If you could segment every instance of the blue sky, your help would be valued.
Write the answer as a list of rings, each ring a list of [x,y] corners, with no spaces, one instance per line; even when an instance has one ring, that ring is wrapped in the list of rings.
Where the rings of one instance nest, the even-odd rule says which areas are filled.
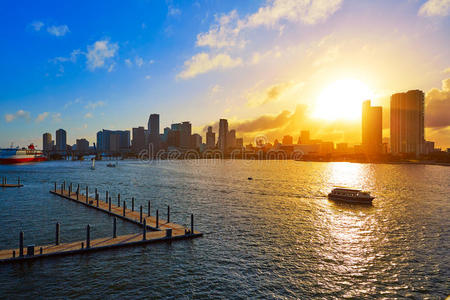
[[[173,122],[190,120],[197,132],[202,132],[203,127],[225,116],[238,130],[238,134],[249,140],[257,132],[266,132],[271,138],[309,128],[319,138],[358,143],[352,128],[360,129],[355,120],[337,120],[327,126],[307,116],[323,88],[340,78],[358,78],[373,91],[375,103],[385,106],[390,93],[415,88],[433,92],[427,100],[434,120],[427,130],[428,136],[444,146],[450,146],[450,117],[441,109],[449,107],[450,95],[442,81],[450,77],[449,0],[411,1],[322,1],[318,0],[230,1],[201,1],[1,1],[0,6],[0,60],[1,64],[0,77],[0,146],[5,147],[12,142],[21,145],[31,142],[41,144],[41,134],[63,128],[67,130],[70,143],[83,136],[94,142],[95,133],[102,129],[127,129],[146,124],[149,113],[161,113],[162,128]],[[304,116],[299,116],[299,105],[307,107]],[[336,122],[342,125],[330,135],[329,127],[336,128]]]

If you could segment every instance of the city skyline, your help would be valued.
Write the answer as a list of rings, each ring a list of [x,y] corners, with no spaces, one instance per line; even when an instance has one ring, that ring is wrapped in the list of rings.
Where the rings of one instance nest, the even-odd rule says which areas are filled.
[[[2,48],[1,94],[0,147],[7,147],[13,142],[21,147],[31,142],[41,145],[43,132],[54,132],[61,127],[68,131],[68,144],[75,144],[77,137],[95,141],[97,130],[128,130],[146,124],[150,112],[159,112],[161,128],[167,127],[179,120],[190,120],[193,131],[205,137],[208,125],[218,127],[218,119],[225,118],[247,144],[256,135],[263,133],[271,140],[297,134],[307,128],[314,137],[339,143],[361,144],[361,124],[359,119],[362,101],[370,99],[373,106],[383,106],[383,138],[389,137],[389,104],[391,94],[417,89],[425,92],[425,139],[435,141],[437,148],[450,148],[450,72],[448,63],[450,39],[448,35],[450,9],[444,0],[412,2],[332,1],[313,5],[307,2],[257,1],[246,3],[213,1],[189,3],[170,2],[135,3],[125,6],[117,2],[109,6],[111,13],[99,22],[93,11],[104,9],[105,3],[98,2],[93,7],[83,2],[74,10],[47,3],[31,4],[26,14],[22,14],[20,4],[8,4],[1,29],[7,47]]]

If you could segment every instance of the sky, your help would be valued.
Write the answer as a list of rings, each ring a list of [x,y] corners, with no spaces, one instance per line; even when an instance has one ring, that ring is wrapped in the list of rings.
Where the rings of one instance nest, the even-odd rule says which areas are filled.
[[[160,113],[161,129],[175,122],[192,121],[193,131],[203,135],[207,126],[217,127],[219,118],[228,118],[230,125],[247,142],[252,142],[255,136],[263,134],[271,140],[290,133],[296,140],[301,130],[310,130],[312,138],[354,144],[361,143],[360,102],[370,98],[373,105],[383,105],[383,137],[389,137],[389,96],[394,93],[420,88],[425,94],[425,138],[444,148],[450,147],[450,0],[403,1],[328,0],[170,1],[147,0],[125,1],[0,1],[0,148],[13,144],[23,146],[32,142],[42,147],[42,133],[65,128],[70,144],[83,137],[94,143],[96,132],[102,129],[129,129],[146,125],[150,113]]]

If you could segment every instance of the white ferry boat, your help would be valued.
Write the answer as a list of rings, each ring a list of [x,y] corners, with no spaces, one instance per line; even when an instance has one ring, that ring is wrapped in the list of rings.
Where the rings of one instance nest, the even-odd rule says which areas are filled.
[[[328,194],[328,198],[332,200],[342,201],[344,202],[353,203],[368,204],[372,204],[372,200],[376,197],[372,197],[369,192],[367,192],[357,189],[353,189],[341,187],[336,187]]]
[[[42,151],[36,150],[33,144],[31,144],[26,148],[18,149],[20,148],[14,148],[0,149],[0,164],[13,164],[24,163],[39,162],[47,160]]]

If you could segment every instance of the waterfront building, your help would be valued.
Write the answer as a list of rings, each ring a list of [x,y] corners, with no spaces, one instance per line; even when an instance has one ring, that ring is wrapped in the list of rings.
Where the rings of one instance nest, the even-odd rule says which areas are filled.
[[[52,151],[53,145],[52,141],[52,137],[51,133],[44,133],[43,136],[43,144],[42,149],[47,152]]]
[[[382,107],[380,106],[375,107],[370,105],[372,101],[368,100],[363,102],[362,107],[362,143],[363,151],[368,154],[380,154],[382,151]]]
[[[390,132],[391,152],[394,154],[408,153],[418,155],[423,153],[424,137],[424,93],[420,90],[411,90],[405,93],[399,93],[391,95],[390,106]]]
[[[302,131],[301,131],[299,139],[298,144],[310,144],[310,132],[306,130]]]
[[[133,133],[132,140],[132,149],[136,154],[140,152],[141,150],[145,149],[145,131],[144,127],[140,126],[141,127],[133,128],[132,129],[132,135]]]
[[[76,142],[76,146],[77,152],[81,154],[88,153],[89,151],[89,141],[85,140],[87,139],[81,138],[83,139],[77,139]]]
[[[114,130],[116,131],[102,129],[104,130],[97,132],[97,151],[108,153],[113,152],[125,152],[129,150],[130,146],[130,131],[126,130]],[[112,134],[114,139],[112,142]]]
[[[155,149],[159,149],[160,139],[160,115],[158,114],[151,114],[149,118],[148,124],[149,138],[148,142],[152,144]]]
[[[61,152],[65,152],[67,149],[67,134],[65,130],[64,129],[60,129],[56,131],[56,150]]]
[[[191,143],[192,127],[191,123],[187,121],[181,123],[179,128],[180,132],[180,147],[184,149],[188,149],[191,148]]]
[[[243,142],[243,138],[236,138],[236,148],[238,148],[242,149],[244,146]]]
[[[224,152],[227,148],[227,144],[228,126],[228,121],[225,119],[220,119],[219,122],[219,128],[218,147],[219,149]]]
[[[206,135],[206,147],[210,149],[215,147],[215,134],[212,130],[212,126],[209,126]]]
[[[289,135],[285,135],[282,140],[282,144],[285,145],[292,145],[293,143],[293,137]]]
[[[233,130],[230,130],[227,135],[227,147],[228,149],[232,149],[236,147],[236,132],[233,128]]]
[[[202,144],[202,137],[198,134],[193,134],[191,137],[191,148],[196,149],[200,149],[200,148]]]

